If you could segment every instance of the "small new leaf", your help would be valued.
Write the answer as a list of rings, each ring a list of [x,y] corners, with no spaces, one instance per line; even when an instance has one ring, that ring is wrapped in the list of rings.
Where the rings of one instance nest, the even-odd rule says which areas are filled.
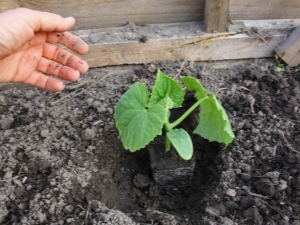
[[[116,126],[118,130],[124,147],[132,152],[143,148],[158,135],[162,135],[162,130],[165,120],[167,114],[167,110],[161,105],[154,105],[147,109],[146,107],[148,102],[149,94],[145,84],[137,82],[123,95],[117,104],[114,117],[115,117]]]
[[[157,104],[163,104],[162,101],[164,101],[167,96],[173,103],[171,108],[176,108],[181,107],[182,102],[183,102],[185,91],[185,89],[180,86],[177,82],[163,73],[159,70],[158,69],[156,81],[153,89],[149,104],[149,108],[150,107]]]

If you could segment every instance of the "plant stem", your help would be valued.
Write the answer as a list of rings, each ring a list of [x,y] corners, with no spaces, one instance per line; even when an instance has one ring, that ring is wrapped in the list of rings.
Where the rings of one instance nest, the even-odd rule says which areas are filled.
[[[165,146],[165,150],[166,152],[170,151],[171,145],[171,143],[167,136],[166,135]],[[167,120],[164,125],[166,132],[170,132],[172,129],[172,128],[168,120]]]
[[[172,127],[170,123],[169,124],[169,120],[167,120],[164,125],[166,131],[168,132],[172,130]]]
[[[165,146],[165,150],[166,152],[170,151],[171,145],[171,143],[168,137],[166,135]]]
[[[203,98],[199,100],[193,105],[181,116],[177,120],[170,124],[171,129],[172,129],[178,125],[193,111],[205,100],[209,98],[208,97],[204,97],[206,98]]]

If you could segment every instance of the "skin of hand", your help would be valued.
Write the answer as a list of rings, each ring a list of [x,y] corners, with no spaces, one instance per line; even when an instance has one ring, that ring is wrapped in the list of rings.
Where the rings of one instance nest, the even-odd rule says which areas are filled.
[[[70,81],[75,81],[84,73],[88,71],[88,64],[77,56],[61,47],[62,45],[79,54],[86,54],[89,49],[88,45],[80,38],[68,32],[75,24],[75,19],[72,17],[64,18],[55,14],[45,12],[41,12],[23,8],[18,8],[0,14],[0,83],[9,82],[18,82],[31,85],[37,87],[50,91],[60,91],[64,89],[64,83],[54,77]]]

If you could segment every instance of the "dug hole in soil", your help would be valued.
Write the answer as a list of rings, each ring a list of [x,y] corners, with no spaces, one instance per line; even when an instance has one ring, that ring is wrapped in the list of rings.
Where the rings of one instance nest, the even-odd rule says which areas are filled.
[[[93,68],[76,83],[67,84],[65,91],[56,94],[25,86],[13,86],[0,91],[0,180],[0,220],[2,224],[130,224],[180,224],[184,225],[193,224],[245,224],[300,225],[300,73],[291,71],[278,73],[273,72],[275,64],[267,60],[260,60],[255,63],[228,68],[213,69],[200,63],[188,62],[169,62],[125,67]],[[179,80],[180,76],[187,75],[198,78],[210,93],[215,93],[227,112],[229,116],[236,138],[224,151],[219,143],[211,143],[193,134],[196,164],[191,183],[166,189],[159,188],[152,176],[148,151],[143,149],[134,153],[124,150],[115,127],[113,116],[115,106],[121,95],[136,81],[145,82],[151,88],[155,80],[156,68]]]

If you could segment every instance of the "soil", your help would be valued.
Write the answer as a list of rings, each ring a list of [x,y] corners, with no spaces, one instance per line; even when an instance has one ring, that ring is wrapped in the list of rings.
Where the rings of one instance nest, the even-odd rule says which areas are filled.
[[[75,84],[67,83],[65,91],[56,94],[25,86],[14,86],[4,89],[0,93],[0,223],[5,224],[89,224],[155,224],[159,225],[170,224],[194,225],[199,224],[223,224],[230,225],[241,224],[300,225],[300,73],[292,71],[273,73],[274,63],[268,60],[260,60],[252,63],[228,68],[212,68],[204,64],[193,62],[165,62],[143,65],[92,69]],[[196,135],[191,135],[194,142],[196,165],[191,182],[181,186],[177,186],[167,189],[159,187],[152,178],[148,149],[143,149],[134,153],[125,150],[120,141],[113,119],[114,108],[120,96],[136,81],[146,82],[150,89],[154,83],[155,73],[158,68],[165,73],[178,79],[184,74],[198,78],[210,93],[215,93],[228,113],[236,138],[224,151],[222,145],[209,142]],[[183,125],[191,132],[195,127],[195,117],[190,116]],[[185,107],[193,102],[191,98],[186,100]]]

